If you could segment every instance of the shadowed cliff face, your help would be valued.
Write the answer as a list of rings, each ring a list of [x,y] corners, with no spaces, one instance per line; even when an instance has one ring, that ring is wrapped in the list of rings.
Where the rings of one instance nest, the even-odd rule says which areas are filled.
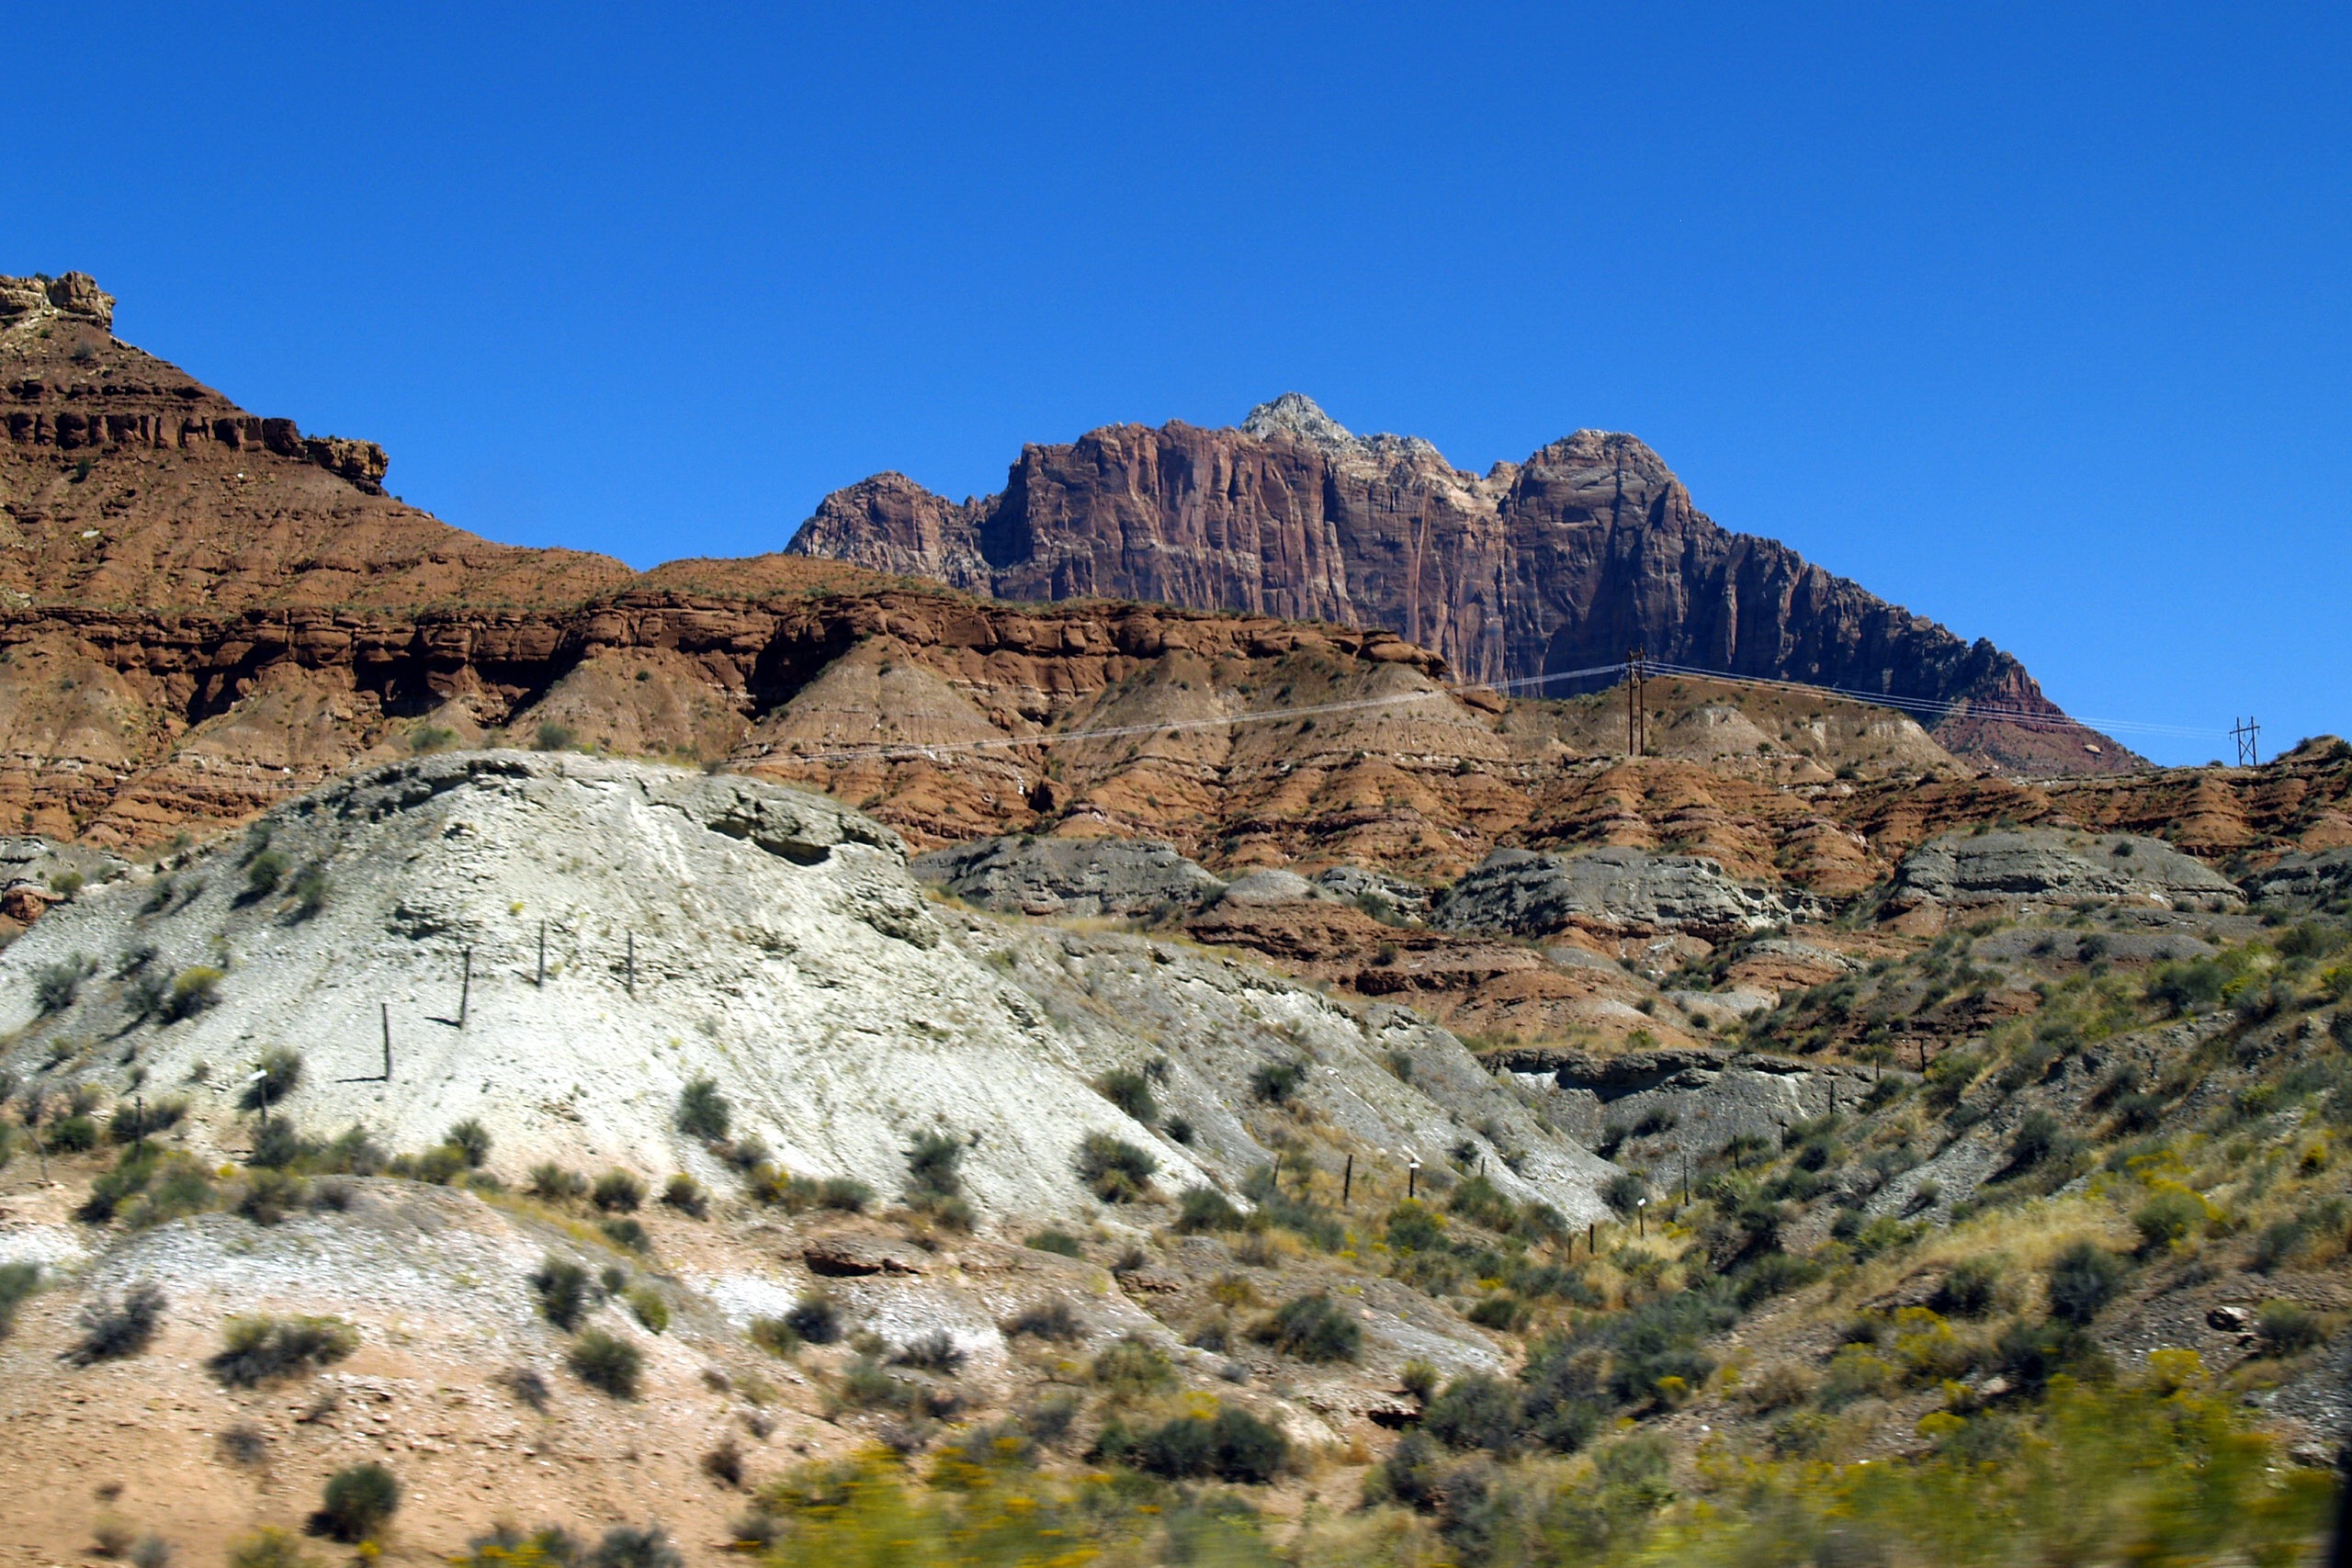
[[[1633,436],[1585,430],[1482,477],[1454,469],[1426,441],[1349,434],[1304,397],[1287,393],[1233,428],[1106,426],[1067,445],[1024,447],[1001,495],[954,504],[892,473],[829,496],[787,548],[1015,599],[1125,598],[1384,626],[1442,654],[1457,672],[1480,681],[1519,679],[1611,662],[1637,645],[1654,658],[1751,676],[1816,682],[1954,706],[1937,724],[1939,738],[1977,761],[2034,773],[2120,771],[2139,761],[2118,745],[2065,720],[2017,660],[1982,639],[1973,644],[1813,565],[1778,542],[1727,532],[1703,514],[1657,455]],[[2030,726],[1965,716],[1970,703],[2037,716]]]

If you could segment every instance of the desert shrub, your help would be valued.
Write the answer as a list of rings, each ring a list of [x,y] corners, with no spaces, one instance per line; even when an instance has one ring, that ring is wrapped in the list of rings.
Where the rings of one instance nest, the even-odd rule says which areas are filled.
[[[730,1437],[724,1438],[703,1457],[700,1469],[710,1478],[725,1486],[740,1488],[743,1483],[745,1469],[742,1452],[739,1445]]]
[[[2159,1252],[2188,1238],[2205,1219],[2205,1205],[2196,1193],[2177,1185],[2160,1188],[2132,1213],[2132,1223],[2141,1237],[2142,1250],[2146,1253]]]
[[[1060,1297],[1052,1297],[1022,1308],[1002,1324],[1001,1330],[1009,1339],[1026,1336],[1060,1343],[1075,1341],[1083,1335],[1083,1326],[1076,1312]]]
[[[1097,1198],[1107,1202],[1133,1201],[1147,1195],[1151,1179],[1159,1167],[1157,1158],[1148,1151],[1103,1133],[1091,1133],[1083,1139],[1074,1161],[1078,1175]]]
[[[633,1316],[650,1332],[657,1334],[665,1332],[670,1321],[670,1314],[665,1299],[650,1286],[640,1286],[627,1292],[626,1300]]]
[[[1243,1213],[1220,1192],[1211,1187],[1187,1189],[1182,1196],[1175,1229],[1181,1234],[1234,1230],[1246,1224]]]
[[[41,1280],[40,1266],[35,1262],[17,1261],[0,1265],[0,1339],[5,1339],[13,1329],[16,1313],[24,1302],[39,1290]]]
[[[1176,1381],[1173,1364],[1166,1354],[1149,1341],[1130,1334],[1097,1353],[1089,1371],[1093,1382],[1114,1393],[1132,1396],[1148,1393],[1169,1386]]]
[[[1641,1175],[1633,1171],[1623,1171],[1609,1179],[1600,1190],[1600,1197],[1616,1213],[1622,1216],[1632,1214],[1649,1192],[1649,1184]]]
[[[614,1168],[596,1178],[590,1197],[598,1209],[607,1212],[634,1212],[641,1205],[645,1192],[644,1183],[631,1172]]]
[[[612,1244],[626,1250],[642,1255],[651,1251],[651,1238],[640,1222],[634,1217],[609,1217],[599,1224],[599,1230]]]
[[[324,1485],[322,1507],[313,1517],[312,1531],[343,1542],[356,1543],[370,1540],[400,1506],[401,1488],[394,1475],[382,1464],[368,1461],[338,1471]]]
[[[75,1114],[62,1118],[51,1124],[43,1142],[51,1153],[83,1153],[96,1148],[100,1139],[99,1126],[96,1120],[88,1115]]]
[[[322,913],[332,893],[331,878],[322,863],[313,862],[304,866],[296,875],[288,888],[295,900],[290,917],[297,922],[309,921]]]
[[[317,1560],[303,1550],[298,1538],[281,1529],[266,1527],[250,1535],[243,1537],[232,1544],[227,1559],[228,1568],[316,1568]]]
[[[952,1336],[944,1330],[935,1330],[919,1337],[901,1348],[892,1358],[893,1363],[944,1375],[958,1371],[967,1359],[966,1352],[956,1346]]]
[[[2287,1299],[2275,1299],[2265,1303],[2257,1309],[2255,1330],[2265,1351],[2278,1357],[2306,1350],[2323,1342],[2327,1333],[2320,1315],[2302,1303]]]
[[[1484,1298],[1472,1304],[1464,1314],[1466,1320],[1480,1326],[1504,1332],[1515,1331],[1526,1319],[1530,1311],[1525,1303],[1508,1294],[1499,1294]]]
[[[1737,1385],[1736,1398],[1751,1414],[1763,1415],[1801,1404],[1812,1398],[1818,1385],[1814,1375],[1799,1363],[1785,1360],[1770,1363]]]
[[[572,728],[552,721],[539,723],[535,732],[535,749],[544,751],[565,750],[573,746],[576,737]]]
[[[1215,1478],[1245,1484],[1263,1484],[1278,1475],[1289,1457],[1289,1443],[1278,1430],[1237,1406],[1219,1404],[1213,1414],[1185,1414],[1149,1430],[1132,1434],[1116,1422],[1106,1427],[1096,1450],[1102,1459],[1126,1461],[1142,1471],[1171,1480]]]
[[[256,1075],[244,1088],[242,1102],[247,1110],[257,1110],[275,1105],[288,1096],[300,1083],[303,1073],[303,1060],[299,1053],[282,1046],[266,1050],[255,1063]]]
[[[707,1141],[723,1140],[728,1137],[731,1124],[731,1107],[713,1078],[703,1077],[690,1081],[682,1091],[675,1120],[678,1130],[689,1136]]]
[[[748,1336],[753,1345],[769,1354],[781,1359],[789,1357],[798,1350],[803,1342],[801,1336],[781,1317],[759,1316],[752,1319],[749,1325]]]
[[[572,1372],[588,1385],[617,1399],[635,1399],[639,1393],[643,1357],[635,1346],[598,1329],[590,1328],[576,1337],[566,1358]]]
[[[552,1162],[541,1162],[531,1168],[526,1182],[526,1189],[532,1195],[549,1201],[563,1201],[582,1196],[587,1190],[587,1183],[584,1178]]]
[[[557,1327],[568,1331],[575,1328],[592,1303],[592,1288],[586,1269],[576,1263],[548,1254],[529,1280],[537,1296],[542,1315]]]
[[[1296,1059],[1260,1066],[1250,1076],[1250,1089],[1254,1099],[1278,1106],[1288,1104],[1306,1080],[1308,1069],[1306,1062]]]
[[[919,1133],[904,1154],[909,1169],[908,1196],[919,1205],[937,1206],[961,1196],[960,1165],[967,1146],[962,1139],[944,1131],[928,1129]]]
[[[690,1175],[680,1173],[670,1178],[663,1190],[662,1201],[664,1205],[695,1219],[702,1219],[707,1214],[707,1196],[701,1185]]]
[[[2089,1241],[2077,1241],[2062,1251],[2050,1266],[2046,1287],[2052,1316],[2063,1322],[2079,1325],[2090,1323],[2121,1289],[2126,1270],[2122,1261]]]
[[[119,1104],[110,1120],[107,1131],[110,1141],[118,1145],[130,1145],[168,1130],[184,1120],[188,1111],[188,1101],[175,1096],[143,1104],[139,1102]]]
[[[1824,1270],[1822,1265],[1810,1258],[1799,1258],[1775,1251],[1755,1257],[1739,1270],[1736,1285],[1736,1298],[1742,1308],[1751,1310],[1768,1299],[1799,1288],[1820,1278]]]
[[[1928,1305],[1947,1317],[1974,1318],[1984,1316],[1996,1303],[2007,1261],[1996,1253],[1962,1258],[1952,1266],[1929,1298]]]
[[[254,1134],[249,1158],[254,1167],[272,1169],[284,1169],[311,1152],[312,1146],[290,1120],[281,1117],[258,1127]]]
[[[290,866],[287,857],[276,850],[266,850],[246,863],[246,885],[238,901],[242,904],[249,904],[268,897],[277,889]]]
[[[1057,1230],[1048,1229],[1032,1235],[1024,1239],[1023,1244],[1027,1247],[1073,1258],[1083,1258],[1083,1249],[1078,1239]]]
[[[1096,1089],[1114,1106],[1133,1120],[1146,1126],[1152,1126],[1159,1120],[1159,1110],[1149,1080],[1141,1073],[1125,1069],[1118,1069],[1108,1073],[1095,1082]]]
[[[842,1404],[854,1409],[895,1409],[906,1404],[913,1391],[908,1382],[890,1374],[869,1356],[860,1356],[843,1370],[838,1392]]]
[[[459,1151],[468,1168],[480,1168],[485,1164],[492,1145],[492,1135],[478,1119],[468,1118],[454,1124],[447,1133],[446,1141],[448,1145]]]
[[[249,1421],[240,1420],[220,1430],[216,1443],[220,1456],[226,1462],[243,1468],[258,1468],[267,1459],[267,1437],[260,1427]]]
[[[122,1359],[140,1354],[152,1344],[168,1303],[162,1292],[151,1282],[133,1286],[120,1300],[101,1295],[84,1307],[78,1317],[83,1335],[64,1358],[75,1365],[87,1366],[102,1360]]]
[[[218,1003],[223,971],[210,965],[194,965],[177,972],[163,999],[161,1012],[166,1021],[176,1021],[196,1016]]]
[[[34,979],[34,997],[38,1011],[44,1016],[62,1012],[75,1001],[86,972],[86,964],[79,954],[72,959],[45,964],[36,970]]]
[[[843,1177],[829,1177],[817,1183],[814,1196],[816,1207],[853,1213],[863,1213],[873,1203],[874,1192],[870,1186],[854,1179]]]
[[[122,1006],[127,1016],[134,1021],[141,1021],[164,1012],[169,998],[172,983],[170,978],[152,968],[132,976],[122,994]]]
[[[334,1316],[307,1316],[284,1319],[259,1315],[232,1317],[224,1327],[224,1348],[207,1361],[208,1371],[227,1387],[252,1387],[278,1378],[301,1374],[346,1358],[358,1345],[358,1333],[349,1322]]]
[[[2200,1006],[2215,1005],[2222,999],[2229,978],[2229,968],[2216,958],[2205,957],[2164,965],[2150,977],[2145,995],[2175,1015],[2187,1013]]]
[[[608,1529],[597,1546],[582,1559],[582,1568],[684,1568],[684,1559],[670,1543],[667,1534],[660,1526],[650,1524],[641,1527],[622,1525]]]
[[[277,1225],[303,1204],[308,1195],[308,1183],[302,1179],[284,1169],[261,1168],[250,1171],[236,1196],[235,1210],[241,1215],[257,1224]]]
[[[1352,1361],[1359,1355],[1362,1340],[1361,1325],[1320,1292],[1296,1297],[1282,1305],[1256,1332],[1259,1338],[1300,1359],[1317,1362]]]
[[[841,1310],[831,1297],[820,1291],[802,1296],[784,1316],[784,1323],[803,1340],[814,1345],[829,1345],[836,1342],[843,1336]]]
[[[1524,1417],[1520,1391],[1502,1380],[1476,1373],[1454,1379],[1426,1408],[1420,1428],[1449,1447],[1458,1450],[1485,1449],[1505,1458],[1517,1450],[1521,1439]]]
[[[1165,1136],[1180,1145],[1190,1146],[1194,1144],[1196,1135],[1195,1128],[1190,1120],[1181,1115],[1174,1115],[1167,1118],[1161,1125],[1161,1130]]]

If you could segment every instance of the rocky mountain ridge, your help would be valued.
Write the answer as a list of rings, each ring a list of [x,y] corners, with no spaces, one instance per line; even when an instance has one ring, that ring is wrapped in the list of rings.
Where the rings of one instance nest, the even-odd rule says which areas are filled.
[[[1470,680],[1502,682],[1617,663],[1638,646],[1653,659],[1737,675],[1799,681],[1933,705],[1935,732],[1957,753],[2016,772],[2101,773],[2139,766],[2128,750],[2066,719],[2014,657],[1890,604],[1771,540],[1727,532],[1702,513],[1657,454],[1631,435],[1586,429],[1480,476],[1458,470],[1419,437],[1356,436],[1295,391],[1252,410],[1238,427],[1106,425],[1067,444],[1025,446],[999,494],[954,503],[892,472],[828,495],[786,548],[1014,600],[1132,599],[1386,627],[1437,652]]]

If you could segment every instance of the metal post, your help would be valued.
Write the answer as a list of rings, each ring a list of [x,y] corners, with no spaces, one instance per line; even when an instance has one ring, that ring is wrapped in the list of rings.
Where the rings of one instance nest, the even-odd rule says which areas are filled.
[[[1645,1239],[1645,1213],[1647,1201],[1645,1197],[1636,1201],[1638,1235]]]
[[[381,1021],[383,1050],[383,1081],[390,1083],[392,1073],[392,1046],[389,1018],[389,1002],[379,1003]]]
[[[535,985],[543,987],[546,975],[547,922],[543,918],[538,924],[537,965]]]
[[[458,1025],[461,1029],[465,1027],[469,1013],[472,950],[469,945],[464,951],[461,981],[461,989]]]
[[[1588,1230],[1588,1256],[1597,1258],[1597,1222],[1589,1222]]]
[[[1408,1161],[1408,1201],[1417,1198],[1417,1180],[1419,1163],[1417,1158]]]
[[[143,1094],[134,1096],[134,1112],[137,1119],[135,1125],[134,1154],[143,1154],[144,1146],[145,1121],[143,1104]]]
[[[636,972],[634,951],[634,934],[632,930],[628,934],[627,979],[627,988],[628,996],[634,999]]]
[[[1343,1186],[1342,1207],[1348,1207],[1351,1197],[1352,1169],[1353,1157],[1351,1153],[1347,1156],[1343,1174]]]

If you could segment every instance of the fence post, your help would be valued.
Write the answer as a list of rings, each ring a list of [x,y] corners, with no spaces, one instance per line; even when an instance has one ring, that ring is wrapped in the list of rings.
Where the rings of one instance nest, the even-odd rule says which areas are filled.
[[[461,981],[461,989],[458,1025],[461,1029],[465,1027],[469,1014],[472,948],[469,945],[464,951]]]
[[[1347,1156],[1343,1175],[1343,1186],[1342,1207],[1346,1208],[1350,1203],[1351,1196],[1352,1171],[1353,1156],[1351,1153]]]
[[[547,922],[543,918],[538,925],[537,963],[535,985],[543,988],[546,973]]]
[[[634,998],[636,972],[634,951],[634,934],[632,930],[628,934],[627,977],[627,991],[629,998]]]
[[[392,1045],[389,1017],[389,1002],[379,1003],[381,1021],[383,1056],[382,1080],[389,1084],[392,1077]]]

